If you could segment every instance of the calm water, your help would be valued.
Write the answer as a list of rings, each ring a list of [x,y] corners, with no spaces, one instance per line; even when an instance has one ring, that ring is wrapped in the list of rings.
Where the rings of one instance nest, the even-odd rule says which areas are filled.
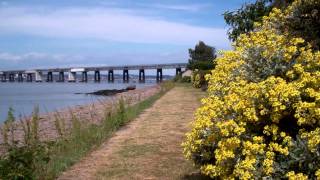
[[[105,82],[97,83],[0,83],[0,125],[6,118],[9,107],[11,107],[15,110],[15,114],[18,118],[19,115],[30,115],[35,106],[39,106],[40,112],[44,113],[57,110],[63,108],[71,106],[84,104],[92,102],[96,100],[104,97],[94,95],[76,94],[77,93],[86,93],[93,92],[98,90],[111,89],[120,89],[124,88],[128,86],[128,84],[118,83],[109,83]],[[154,83],[150,83],[140,84],[136,83],[137,88],[154,85]]]

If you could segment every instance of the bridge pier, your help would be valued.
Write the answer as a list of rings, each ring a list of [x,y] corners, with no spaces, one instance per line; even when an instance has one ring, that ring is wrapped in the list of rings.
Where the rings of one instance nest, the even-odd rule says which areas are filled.
[[[15,74],[9,74],[9,82],[14,82],[15,80],[15,76],[14,78]]]
[[[23,74],[22,73],[18,73],[18,82],[23,82]]]
[[[96,82],[100,82],[101,78],[100,73],[101,72],[96,70],[94,76],[94,81]]]
[[[42,82],[42,72],[37,72],[39,71],[35,72],[35,82]],[[29,82],[32,82],[32,73],[31,76],[31,81]]]
[[[113,70],[109,70],[108,73],[108,81],[110,82],[114,82],[114,71]]]
[[[87,71],[83,71],[85,72],[82,72],[82,82],[87,82],[88,80]]]
[[[53,82],[53,73],[52,72],[48,72],[47,75],[47,82]]]
[[[58,82],[64,82],[64,78],[65,80],[64,76],[64,72],[62,71],[60,72],[59,73],[59,77]]]
[[[176,76],[181,75],[182,70],[180,69],[182,68],[176,68]]]
[[[32,73],[28,73],[27,76],[27,82],[32,82],[33,80]]]
[[[162,69],[158,68],[157,70],[157,74],[156,78],[157,82],[162,82],[163,77],[162,74]]]
[[[124,69],[123,72],[123,81],[124,83],[128,83],[129,81],[129,70],[128,69]]]
[[[139,72],[139,82],[145,82],[145,70],[144,69],[140,69]]]
[[[76,82],[76,72],[69,72],[68,77],[68,82]]]
[[[6,76],[6,74],[4,72],[1,77],[1,81],[4,82],[6,82],[7,81]]]

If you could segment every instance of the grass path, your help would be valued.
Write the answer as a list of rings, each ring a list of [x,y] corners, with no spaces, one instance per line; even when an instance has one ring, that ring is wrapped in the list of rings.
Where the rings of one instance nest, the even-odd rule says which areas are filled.
[[[62,180],[71,179],[164,179],[190,179],[192,172],[195,172],[191,162],[185,160],[182,154],[181,143],[185,134],[190,128],[190,122],[192,121],[194,111],[200,104],[200,98],[204,93],[186,86],[178,86],[168,92],[153,104],[153,106],[146,110],[137,118],[123,128],[116,132],[114,136],[104,143],[96,150],[91,153],[64,173],[58,178]]]

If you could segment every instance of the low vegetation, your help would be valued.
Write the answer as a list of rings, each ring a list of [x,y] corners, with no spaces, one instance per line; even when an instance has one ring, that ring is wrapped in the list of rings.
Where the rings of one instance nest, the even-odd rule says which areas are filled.
[[[178,75],[174,77],[173,81],[179,83],[191,83],[191,77],[190,76],[186,76],[182,77],[181,75]]]
[[[130,106],[123,98],[119,101],[117,106],[118,108],[116,112],[106,112],[105,120],[100,125],[88,124],[82,123],[74,114],[72,117],[72,128],[70,132],[66,131],[64,119],[57,114],[55,123],[57,131],[60,137],[57,141],[49,142],[42,142],[39,140],[38,133],[39,120],[38,109],[35,110],[30,121],[21,122],[24,130],[24,142],[18,142],[13,139],[10,140],[8,137],[14,137],[9,135],[14,124],[14,119],[12,109],[9,111],[7,120],[1,131],[6,140],[3,146],[6,152],[2,154],[0,158],[0,179],[55,179],[60,173],[68,168],[93,149],[98,146],[109,137],[113,134],[112,133],[128,122],[136,117],[145,109],[149,107],[160,97],[175,85],[170,82],[164,82],[161,86],[161,91],[157,94],[137,104]]]

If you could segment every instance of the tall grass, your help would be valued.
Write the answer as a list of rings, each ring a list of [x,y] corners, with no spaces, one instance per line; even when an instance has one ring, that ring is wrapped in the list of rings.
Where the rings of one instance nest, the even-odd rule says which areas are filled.
[[[15,118],[13,114],[14,112],[13,108],[10,107],[8,113],[7,118],[4,123],[1,130],[1,134],[3,138],[3,143],[4,145],[8,145],[11,143],[9,142],[14,142],[14,128]],[[10,141],[9,138],[9,137],[11,137]]]
[[[27,174],[27,178],[36,179],[55,179],[60,174],[91,151],[99,146],[117,130],[131,120],[135,118],[144,110],[149,107],[159,98],[174,86],[174,84],[170,82],[164,82],[161,86],[160,92],[134,105],[129,106],[130,102],[126,102],[122,97],[116,104],[117,108],[115,112],[112,112],[106,108],[105,117],[102,123],[98,125],[94,124],[86,124],[79,120],[71,110],[70,111],[72,119],[71,131],[66,134],[66,129],[65,120],[58,114],[55,115],[55,125],[60,138],[53,142],[40,143],[38,140],[38,127],[39,122],[38,109],[36,109],[31,121],[32,122],[25,122],[23,127],[25,132],[25,142],[29,144],[29,151],[35,152],[35,155],[30,157],[34,159],[40,158],[40,160],[33,161],[33,167],[29,170],[33,172]],[[22,155],[23,158],[30,158],[28,155]],[[0,179],[4,179],[4,176],[0,174]],[[1,159],[7,158],[4,155]],[[36,157],[38,153],[40,157]],[[0,169],[1,167],[1,160],[0,162]],[[12,161],[16,161],[14,158]],[[17,146],[13,148],[18,148]]]
[[[44,165],[49,162],[49,156],[47,147],[45,143],[40,142],[38,134],[39,121],[38,108],[35,108],[32,116],[31,120],[25,121],[21,121],[21,125],[23,129],[24,135],[24,142],[20,143],[14,139],[14,130],[16,126],[15,120],[13,116],[13,110],[10,108],[7,119],[1,130],[1,132],[4,138],[3,146],[6,152],[0,156],[0,179],[35,179],[37,172],[40,172],[44,170]],[[8,133],[10,133],[10,140],[8,140]]]

